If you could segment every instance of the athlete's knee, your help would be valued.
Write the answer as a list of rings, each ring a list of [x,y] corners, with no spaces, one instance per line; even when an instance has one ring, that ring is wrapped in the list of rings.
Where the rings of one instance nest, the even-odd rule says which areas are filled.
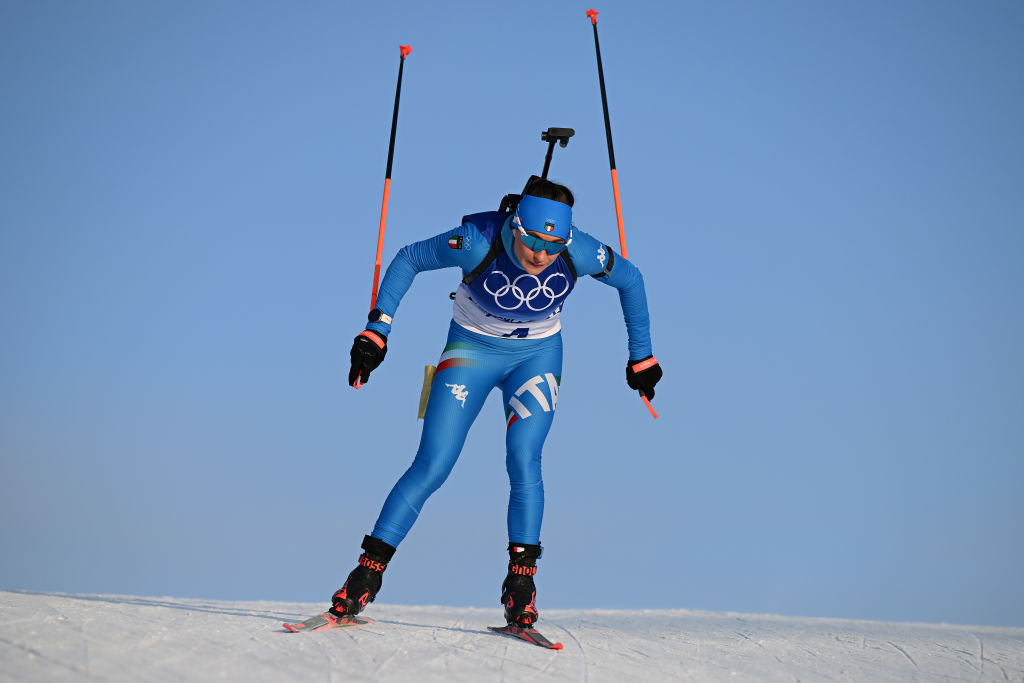
[[[510,496],[509,501],[512,506],[519,504],[531,504],[538,503],[543,504],[544,500],[544,489],[543,482],[539,479],[535,481],[525,482],[510,482]]]
[[[429,495],[436,491],[446,480],[450,473],[458,454],[440,453],[427,456],[418,454],[407,472],[408,477],[412,480]]]

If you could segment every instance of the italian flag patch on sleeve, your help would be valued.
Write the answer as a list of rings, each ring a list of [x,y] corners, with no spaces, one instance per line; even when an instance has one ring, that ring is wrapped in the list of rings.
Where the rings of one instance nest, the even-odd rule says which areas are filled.
[[[448,241],[448,246],[453,249],[462,249],[463,243],[463,236],[452,236]]]

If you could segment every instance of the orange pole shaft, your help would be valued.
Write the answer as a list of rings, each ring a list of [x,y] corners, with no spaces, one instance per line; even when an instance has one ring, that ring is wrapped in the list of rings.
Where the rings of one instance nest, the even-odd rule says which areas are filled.
[[[654,409],[648,398],[644,395],[640,394],[643,400],[655,420],[659,417],[657,413]]]
[[[370,307],[371,311],[374,308],[378,293],[379,278],[382,261],[383,240],[386,226],[388,204],[391,178],[387,177],[385,180],[377,245]]]
[[[621,203],[616,168],[611,168],[611,175],[617,221],[620,243],[621,256],[628,259],[628,255],[625,238],[624,227],[622,216]]]

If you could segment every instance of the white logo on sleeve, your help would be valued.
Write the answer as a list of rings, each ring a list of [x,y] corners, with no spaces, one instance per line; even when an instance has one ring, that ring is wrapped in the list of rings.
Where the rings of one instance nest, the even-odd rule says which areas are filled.
[[[605,266],[606,258],[606,253],[603,245],[598,248],[597,257],[600,264],[603,268]]]
[[[465,402],[468,396],[468,390],[466,389],[466,385],[446,384],[445,386],[452,389],[452,393],[459,402],[461,403],[463,408],[465,407]]]

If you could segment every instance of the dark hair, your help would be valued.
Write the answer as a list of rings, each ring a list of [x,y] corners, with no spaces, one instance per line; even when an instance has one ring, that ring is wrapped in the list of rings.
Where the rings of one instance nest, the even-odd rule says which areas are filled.
[[[574,203],[574,196],[571,190],[567,187],[547,179],[533,177],[526,185],[523,191],[523,195],[527,195],[554,200],[566,204],[571,208]]]

